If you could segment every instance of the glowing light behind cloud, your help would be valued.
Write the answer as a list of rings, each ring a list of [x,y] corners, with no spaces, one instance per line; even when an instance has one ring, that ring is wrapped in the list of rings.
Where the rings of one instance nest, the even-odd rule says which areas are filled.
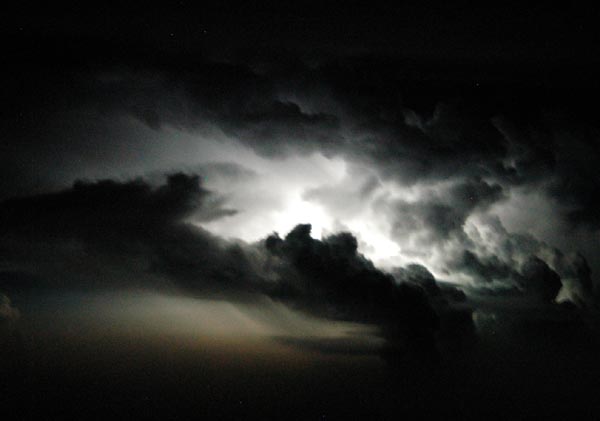
[[[211,176],[209,171],[204,180],[205,186],[221,195],[227,207],[236,210],[238,214],[201,224],[204,228],[219,236],[251,242],[262,239],[275,231],[283,237],[298,224],[312,224],[312,237],[318,239],[336,232],[349,231],[357,238],[359,251],[383,270],[414,263],[425,265],[437,278],[453,282],[470,283],[470,277],[460,273],[450,273],[447,268],[449,260],[457,258],[455,250],[463,250],[466,241],[484,248],[495,247],[476,235],[479,231],[484,232],[486,222],[477,217],[479,210],[473,210],[465,223],[465,235],[451,236],[440,241],[431,241],[431,233],[418,217],[413,221],[395,217],[396,203],[415,204],[414,212],[418,212],[422,203],[445,201],[450,190],[456,185],[456,180],[422,182],[403,185],[399,179],[380,179],[377,169],[336,157],[327,157],[318,153],[287,156],[262,156],[231,138],[220,146],[219,154],[208,153],[202,162],[234,164],[244,174],[230,177]],[[519,201],[512,198],[507,202],[497,204],[489,210],[483,210],[484,214],[498,215],[504,224],[513,219],[511,212],[518,208]],[[393,225],[399,222],[406,223],[399,230]],[[209,141],[203,150],[211,151]]]
[[[208,230],[223,237],[238,238],[247,241],[256,241],[275,231],[283,235],[299,223],[309,223],[313,225],[312,235],[318,239],[324,230],[331,230],[334,220],[321,205],[303,199],[303,194],[306,190],[339,181],[345,176],[346,164],[342,159],[330,159],[318,154],[282,159],[268,159],[260,157],[246,149],[243,154],[232,155],[230,162],[238,164],[251,171],[252,175],[247,178],[224,182],[208,179],[206,184],[209,189],[213,188],[223,194],[228,206],[237,210],[238,214],[225,219],[218,220],[202,225]]]
[[[275,231],[283,236],[300,223],[312,224],[312,238],[321,238],[326,235],[341,231],[351,231],[359,241],[359,251],[382,267],[390,267],[416,261],[414,256],[402,254],[405,244],[398,244],[397,239],[392,238],[390,224],[378,208],[377,201],[381,197],[417,200],[423,192],[420,186],[403,187],[392,181],[378,182],[371,197],[360,197],[359,190],[375,176],[373,169],[358,167],[338,157],[329,158],[317,153],[308,155],[274,159],[262,157],[244,146],[231,144],[231,154],[219,156],[223,161],[239,165],[248,171],[247,177],[223,180],[209,177],[205,180],[207,188],[215,190],[223,196],[228,206],[239,211],[236,215],[202,224],[204,228],[220,236],[252,242],[263,238]],[[306,193],[322,190],[321,197],[316,198]]]
[[[248,149],[240,148],[239,153],[231,156],[231,161],[243,166],[254,174],[251,178],[225,182],[207,179],[207,187],[223,193],[228,206],[237,210],[238,214],[230,217],[202,224],[203,227],[218,235],[230,238],[237,238],[250,242],[262,239],[274,231],[284,236],[299,223],[312,224],[312,238],[321,238],[325,235],[344,230],[352,232],[359,240],[359,251],[377,263],[389,266],[401,263],[400,247],[390,238],[389,227],[380,215],[370,209],[373,200],[364,201],[357,206],[347,206],[342,215],[319,201],[306,197],[306,191],[356,182],[354,174],[349,174],[349,165],[342,158],[327,158],[319,154],[292,157],[284,159],[267,159],[258,156]],[[414,197],[414,191],[406,194]],[[394,186],[386,186],[387,191]],[[394,194],[399,194],[397,187]],[[354,192],[347,192],[350,197]]]

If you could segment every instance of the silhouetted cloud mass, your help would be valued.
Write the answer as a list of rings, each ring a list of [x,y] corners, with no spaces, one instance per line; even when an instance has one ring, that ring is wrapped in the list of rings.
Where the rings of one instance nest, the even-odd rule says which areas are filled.
[[[229,215],[234,211],[222,208],[209,191],[201,188],[198,176],[179,173],[168,176],[165,184],[154,188],[141,179],[130,182],[102,181],[91,183],[77,182],[71,189],[56,193],[6,201],[0,207],[3,218],[3,248],[10,251],[4,254],[5,265],[13,268],[11,272],[3,271],[3,284],[10,287],[10,280],[16,277],[24,278],[29,271],[18,272],[17,268],[27,267],[32,262],[38,262],[31,274],[45,279],[58,271],[62,280],[55,287],[77,287],[88,282],[86,270],[73,262],[72,250],[81,250],[86,264],[101,271],[96,277],[103,283],[92,285],[97,288],[123,287],[127,281],[111,274],[113,264],[135,276],[137,282],[149,273],[164,276],[179,287],[195,292],[237,300],[252,294],[264,294],[312,314],[340,320],[349,320],[380,325],[394,341],[402,339],[404,346],[412,346],[413,336],[426,341],[433,354],[435,346],[433,336],[439,325],[438,317],[428,301],[428,292],[412,279],[396,281],[392,275],[382,272],[358,252],[356,239],[351,233],[338,233],[317,241],[310,236],[311,225],[298,225],[282,239],[276,233],[255,244],[228,241],[218,238],[191,223]],[[430,286],[437,288],[431,274],[421,268],[429,277]],[[63,284],[69,277],[75,285]],[[7,300],[6,313],[11,308]],[[41,264],[51,258],[55,260]]]

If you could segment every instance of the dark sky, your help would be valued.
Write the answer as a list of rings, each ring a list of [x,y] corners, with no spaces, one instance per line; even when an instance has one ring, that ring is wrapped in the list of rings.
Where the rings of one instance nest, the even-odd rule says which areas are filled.
[[[327,7],[322,1],[308,6],[201,4],[183,1],[159,8],[143,4],[34,7],[26,2],[1,8],[2,90],[0,160],[0,338],[6,345],[0,354],[0,403],[18,419],[79,418],[88,412],[142,418],[195,415],[223,419],[272,418],[327,419],[360,415],[376,420],[403,416],[518,417],[557,415],[590,419],[598,408],[600,225],[600,124],[597,117],[600,66],[598,10],[580,5],[435,3],[425,1]]]

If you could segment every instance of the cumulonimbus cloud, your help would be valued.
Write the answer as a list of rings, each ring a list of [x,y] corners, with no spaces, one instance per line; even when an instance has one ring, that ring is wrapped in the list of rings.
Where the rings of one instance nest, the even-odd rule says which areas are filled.
[[[429,298],[445,295],[424,267],[419,274],[427,275],[427,281],[421,280],[422,276],[394,276],[378,269],[357,251],[357,239],[350,233],[333,234],[319,241],[310,236],[310,225],[299,225],[282,239],[276,234],[254,244],[228,241],[213,235],[189,222],[227,216],[231,212],[212,200],[210,192],[200,187],[198,176],[179,174],[169,175],[165,184],[154,188],[142,180],[130,182],[103,181],[92,183],[78,182],[70,189],[58,193],[6,201],[0,205],[3,221],[2,249],[4,265],[12,269],[2,273],[8,287],[12,278],[27,274],[45,280],[60,275],[53,288],[74,288],[86,285],[101,289],[127,286],[127,278],[144,279],[153,274],[193,293],[239,300],[265,295],[305,312],[328,318],[375,324],[381,328],[385,339],[408,351],[418,344],[420,351],[431,356],[435,355],[434,335],[439,327],[439,317]],[[100,271],[92,280],[88,279],[90,267]],[[407,273],[415,272],[415,267],[408,267]],[[49,287],[42,281],[37,287]]]

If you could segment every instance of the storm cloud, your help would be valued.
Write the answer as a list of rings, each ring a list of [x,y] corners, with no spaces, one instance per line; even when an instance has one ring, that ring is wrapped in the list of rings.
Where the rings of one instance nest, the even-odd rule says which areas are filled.
[[[219,297],[236,301],[256,300],[252,296],[265,295],[313,315],[332,319],[375,324],[383,329],[384,337],[410,350],[417,340],[420,351],[435,355],[434,333],[439,327],[438,317],[427,296],[440,294],[432,276],[427,286],[382,272],[357,251],[357,239],[350,233],[333,234],[321,240],[312,239],[310,225],[298,225],[282,239],[276,234],[254,244],[224,240],[209,233],[195,224],[215,218],[226,218],[234,212],[221,206],[211,193],[200,186],[198,176],[179,173],[168,176],[165,184],[154,187],[142,180],[121,183],[108,180],[91,183],[77,182],[70,190],[34,197],[4,201],[0,207],[4,224],[2,230],[3,265],[11,270],[3,272],[3,285],[18,289],[18,280],[31,276],[47,280],[55,279],[53,288],[77,288],[85,286],[102,289],[128,286],[123,278],[134,278],[137,286],[164,289],[172,286],[208,297]],[[162,286],[155,277],[164,278]]]
[[[181,1],[168,11],[126,4],[117,10],[101,6],[89,12],[52,5],[52,11],[10,5],[3,19],[0,125],[0,340],[9,345],[1,355],[8,380],[0,385],[8,400],[35,391],[23,414],[38,401],[77,402],[86,396],[114,396],[101,387],[118,359],[140,370],[118,398],[152,414],[156,402],[201,402],[205,410],[217,396],[232,418],[246,418],[261,405],[275,408],[260,415],[298,413],[298,418],[357,417],[371,418],[432,413],[482,419],[496,414],[590,416],[598,375],[600,280],[599,236],[600,128],[593,105],[599,97],[596,11],[584,7],[441,5],[408,1],[391,7],[371,3],[327,11],[327,7],[194,5]],[[142,375],[159,360],[168,366],[162,381]],[[165,400],[146,383],[168,386],[174,397]],[[81,376],[69,394],[60,390],[70,375]],[[92,354],[107,359],[88,373]],[[385,399],[370,398],[371,390],[384,391]]]

